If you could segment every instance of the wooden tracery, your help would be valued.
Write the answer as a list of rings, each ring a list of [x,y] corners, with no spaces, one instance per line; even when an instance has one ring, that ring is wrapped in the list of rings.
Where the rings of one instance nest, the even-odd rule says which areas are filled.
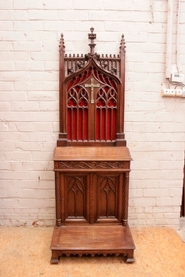
[[[95,45],[94,40],[96,36],[93,32],[94,28],[91,28],[91,33],[89,34],[90,44],[90,53],[83,55],[69,55],[65,54],[65,48],[63,36],[61,36],[60,47],[60,131],[57,146],[72,145],[83,145],[85,143],[89,145],[126,145],[124,133],[124,102],[125,80],[125,45],[124,36],[122,36],[119,55],[103,55],[101,56],[94,52]],[[87,90],[89,86],[92,90]]]
[[[79,255],[88,254],[92,255],[123,254],[128,262],[133,262],[134,244],[128,223],[128,211],[129,177],[131,156],[129,150],[126,146],[124,131],[125,74],[125,45],[124,36],[122,36],[118,55],[98,55],[95,51],[95,43],[96,35],[92,27],[88,35],[90,52],[84,55],[66,55],[63,34],[60,41],[60,67],[59,98],[60,124],[59,136],[54,153],[55,186],[56,200],[56,223],[53,234],[51,245],[52,256],[51,263],[59,263],[59,256],[75,254]]]

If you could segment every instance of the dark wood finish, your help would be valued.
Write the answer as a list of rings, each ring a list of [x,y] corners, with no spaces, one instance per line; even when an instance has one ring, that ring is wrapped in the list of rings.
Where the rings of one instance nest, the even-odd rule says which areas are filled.
[[[65,54],[65,48],[63,36],[61,36],[60,47],[60,62],[59,91],[60,95],[59,99],[60,107],[60,129],[59,138],[57,142],[57,146],[78,145],[94,145],[103,146],[107,145],[118,146],[125,146],[126,144],[124,132],[124,103],[125,81],[125,45],[124,36],[122,36],[120,47],[119,55],[103,55],[101,56],[94,52],[95,45],[94,40],[96,36],[93,32],[94,28],[91,28],[91,33],[89,34],[90,44],[90,53],[83,55],[69,55]],[[87,86],[91,84],[91,79],[93,78],[94,85],[97,85],[93,89],[95,103],[92,102],[90,91]],[[73,134],[71,134],[71,129],[73,129]]]
[[[130,231],[131,230],[127,227],[109,225],[111,226],[102,226],[96,225],[92,228],[89,224],[88,226],[70,226],[56,227],[53,235],[52,242],[52,248],[51,246],[52,254],[51,262],[56,264],[60,261],[58,258],[64,254],[67,256],[74,254],[81,256],[84,254],[93,256],[97,254],[101,254],[105,256],[108,254],[112,254],[119,255],[124,253],[126,258],[126,262],[134,262],[133,255],[134,245]]]
[[[94,29],[91,27],[91,32],[88,36],[90,40],[90,54],[68,56],[64,54],[64,41],[62,35],[60,45],[60,132],[54,154],[55,188],[56,196],[56,225],[54,229],[51,245],[52,256],[51,263],[58,263],[60,256],[75,254],[79,255],[88,254],[92,255],[99,254],[113,254],[117,255],[124,254],[127,262],[134,262],[133,256],[135,247],[129,227],[128,220],[129,175],[131,158],[129,150],[126,146],[124,127],[125,53],[124,37],[122,36],[119,55],[99,55],[95,53],[95,38]]]
[[[180,212],[181,217],[185,217],[185,159],[184,161],[184,165],[183,172],[184,174],[183,181],[182,196],[182,197],[181,212],[181,214]]]

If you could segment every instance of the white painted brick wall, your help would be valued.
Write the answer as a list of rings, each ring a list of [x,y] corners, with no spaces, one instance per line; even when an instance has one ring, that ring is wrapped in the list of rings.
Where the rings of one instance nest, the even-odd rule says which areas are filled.
[[[170,225],[178,228],[180,212],[183,173],[182,173],[185,143],[185,99],[161,98],[161,84],[165,83],[166,20],[167,16],[167,0],[114,0],[70,0],[66,1],[46,0],[8,0],[0,2],[0,36],[1,40],[0,47],[0,155],[0,225],[53,225],[55,217],[54,178],[52,157],[58,133],[58,46],[61,32],[64,34],[66,49],[67,53],[85,53],[89,51],[87,34],[93,25],[97,34],[96,49],[97,53],[118,53],[121,36],[124,32],[126,43],[126,83],[125,126],[126,139],[132,155],[130,183],[129,221],[131,226],[157,226]],[[185,1],[181,1],[180,28],[180,57],[183,71],[185,74]],[[174,0],[174,22],[175,24],[176,1]],[[175,49],[173,49],[173,59],[175,59]]]

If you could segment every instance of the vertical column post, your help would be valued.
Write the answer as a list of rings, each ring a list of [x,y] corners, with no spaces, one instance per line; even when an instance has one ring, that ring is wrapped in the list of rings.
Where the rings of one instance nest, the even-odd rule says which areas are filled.
[[[59,123],[60,121],[59,130],[59,138],[57,142],[58,147],[59,146],[66,145],[67,143],[66,123],[66,103],[65,98],[66,100],[66,95],[65,91],[63,87],[64,85],[63,83],[65,75],[65,61],[64,57],[65,53],[65,47],[63,34],[61,34],[61,37],[59,47]]]
[[[61,193],[60,182],[60,174],[59,172],[55,172],[55,191],[56,207],[56,225],[57,227],[61,226],[61,202],[60,200],[61,196],[60,198]]]
[[[124,180],[123,199],[123,214],[122,225],[126,227],[128,223],[128,198],[129,194],[128,196],[129,192],[129,172],[127,172],[126,171]]]

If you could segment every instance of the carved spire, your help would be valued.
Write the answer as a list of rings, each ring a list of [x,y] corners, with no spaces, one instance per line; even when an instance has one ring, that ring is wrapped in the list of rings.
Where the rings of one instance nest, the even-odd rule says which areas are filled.
[[[94,42],[94,41],[96,38],[96,34],[92,33],[94,32],[94,28],[92,26],[90,29],[91,33],[88,34],[88,37],[91,41],[89,45],[90,47],[90,54],[93,55],[94,55],[94,49],[96,45]]]
[[[59,44],[59,51],[63,50],[64,53],[65,51],[65,47],[63,34],[61,34],[61,36]]]
[[[120,46],[120,55],[121,53],[121,52],[125,52],[125,47],[126,49],[124,36],[123,34],[121,39]]]

